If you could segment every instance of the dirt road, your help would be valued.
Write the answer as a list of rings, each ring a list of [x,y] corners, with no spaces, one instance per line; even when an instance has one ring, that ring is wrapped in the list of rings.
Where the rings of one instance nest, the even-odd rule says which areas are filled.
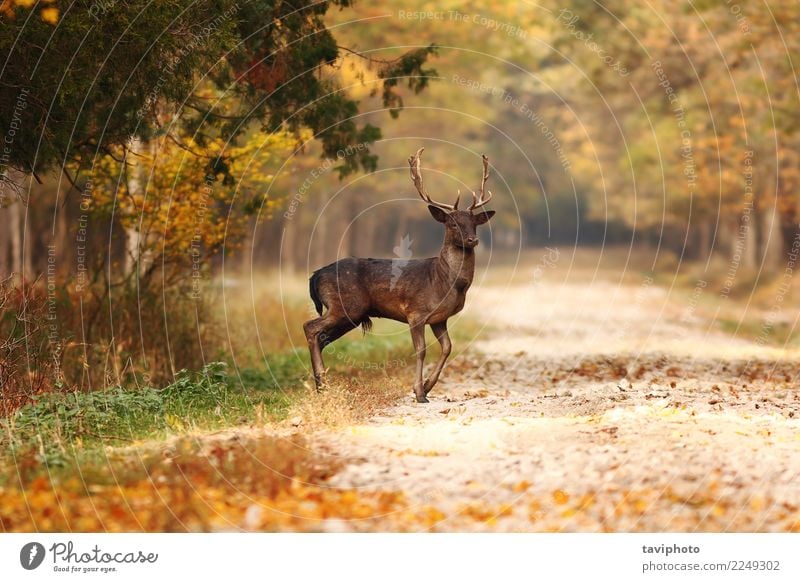
[[[696,312],[702,289],[679,300],[644,277],[639,285],[608,282],[546,282],[509,286],[479,285],[470,292],[466,315],[493,325],[451,363],[427,406],[407,400],[362,424],[314,435],[316,448],[346,464],[326,485],[362,491],[403,492],[409,506],[431,517],[422,523],[392,515],[356,521],[328,520],[321,529],[336,531],[436,530],[441,531],[780,531],[800,529],[800,391],[797,384],[798,353],[724,335]]]

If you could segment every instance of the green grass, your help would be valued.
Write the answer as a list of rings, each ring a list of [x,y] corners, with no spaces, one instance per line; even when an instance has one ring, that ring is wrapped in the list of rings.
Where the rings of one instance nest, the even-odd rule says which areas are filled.
[[[16,458],[34,455],[42,470],[52,471],[83,464],[101,456],[108,447],[126,447],[146,441],[159,441],[175,435],[217,430],[255,423],[280,421],[285,418],[291,406],[306,394],[309,387],[308,353],[303,349],[269,355],[262,368],[233,369],[224,363],[212,363],[195,372],[182,370],[167,387],[116,386],[102,391],[44,394],[0,422],[0,483],[16,475]],[[411,361],[411,342],[406,332],[345,338],[326,350],[326,362],[332,376],[370,378],[386,370],[405,368]]]
[[[777,322],[769,325],[761,318],[753,317],[742,319],[719,317],[717,321],[721,330],[737,337],[761,342],[767,345],[778,347],[792,347],[798,331],[786,322]]]
[[[42,395],[7,418],[0,419],[0,485],[29,480],[45,472],[56,478],[82,477],[103,474],[110,458],[130,457],[127,462],[138,467],[147,455],[154,454],[153,447],[171,437],[197,434],[249,425],[278,422],[286,418],[291,408],[307,396],[312,387],[308,351],[300,348],[267,355],[263,366],[238,368],[219,362],[209,364],[199,371],[180,371],[170,384],[162,388],[131,384],[93,392],[48,393]],[[373,332],[363,337],[360,331],[355,331],[325,349],[325,361],[332,381],[371,383],[409,369],[414,363],[413,348],[407,326],[379,319]],[[466,341],[476,333],[472,322],[460,319],[453,326],[451,336],[456,343]],[[429,332],[429,365],[439,355],[437,342]]]

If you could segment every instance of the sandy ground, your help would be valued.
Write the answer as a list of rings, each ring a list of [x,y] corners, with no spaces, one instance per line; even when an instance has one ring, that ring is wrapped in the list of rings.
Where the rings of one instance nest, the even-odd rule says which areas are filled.
[[[381,531],[407,529],[446,531],[781,531],[800,529],[800,391],[797,386],[798,353],[724,335],[698,314],[692,297],[678,299],[645,280],[640,286],[604,282],[546,283],[500,287],[480,286],[469,292],[467,315],[492,326],[475,335],[481,338],[452,360],[426,406],[409,399],[362,424],[314,434],[315,448],[344,462],[344,468],[329,480],[329,487],[373,491],[403,491],[410,507],[434,516],[424,524],[401,522],[393,515],[361,521],[328,521],[323,528],[332,531]],[[438,348],[431,348],[428,362],[438,356]]]

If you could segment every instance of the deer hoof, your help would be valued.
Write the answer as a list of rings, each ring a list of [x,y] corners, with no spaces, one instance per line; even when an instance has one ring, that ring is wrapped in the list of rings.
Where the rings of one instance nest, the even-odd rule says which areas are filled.
[[[426,397],[424,392],[415,392],[416,400],[419,403],[428,403],[429,401]]]

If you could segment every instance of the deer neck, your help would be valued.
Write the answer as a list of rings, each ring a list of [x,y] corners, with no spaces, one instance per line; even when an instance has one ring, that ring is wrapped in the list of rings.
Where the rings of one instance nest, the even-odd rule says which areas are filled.
[[[475,262],[475,254],[474,249],[464,248],[458,246],[446,240],[441,250],[436,262],[436,273],[438,278],[446,285],[448,289],[454,288],[460,291],[469,287],[473,281]]]

